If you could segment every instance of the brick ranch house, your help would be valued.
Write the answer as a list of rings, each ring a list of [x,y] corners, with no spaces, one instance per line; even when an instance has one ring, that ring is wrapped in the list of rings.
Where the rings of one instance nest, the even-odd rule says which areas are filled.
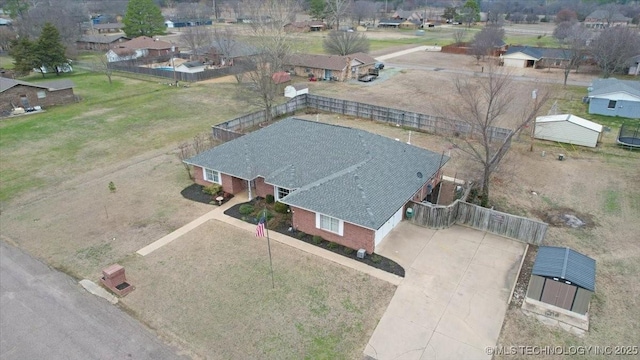
[[[422,201],[439,181],[442,167],[449,157],[362,130],[292,118],[287,118],[259,130],[223,144],[197,155],[184,162],[194,167],[195,182],[202,185],[221,184],[224,191],[235,194],[246,190],[250,199],[255,196],[262,197],[271,194],[275,199],[290,206],[294,228],[308,234],[320,236],[327,240],[355,249],[365,249],[369,254],[396,225],[402,221],[406,204],[410,201]]]
[[[31,83],[23,81],[5,78],[0,78],[0,112],[11,111],[15,107],[22,107],[27,108],[29,107],[40,106],[44,108],[56,105],[61,105],[75,102],[76,98],[73,91],[74,83],[69,80],[60,80],[38,83]]]
[[[345,56],[331,55],[298,54],[290,56],[284,63],[287,68],[298,76],[307,77],[311,74],[316,78],[325,80],[334,79],[338,81],[345,81],[351,79],[357,79],[359,76],[368,74],[369,69],[371,69],[375,66],[376,60],[367,54],[363,53],[356,53]]]

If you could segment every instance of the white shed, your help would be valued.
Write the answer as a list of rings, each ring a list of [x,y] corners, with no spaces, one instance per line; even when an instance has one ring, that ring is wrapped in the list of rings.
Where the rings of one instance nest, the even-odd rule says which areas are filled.
[[[292,84],[294,85],[289,85],[285,87],[284,92],[284,96],[289,98],[293,98],[299,95],[309,93],[308,86],[307,86],[303,84]]]
[[[535,127],[535,138],[590,147],[595,147],[600,139],[603,128],[603,126],[599,124],[590,121],[571,114],[563,114],[561,115],[553,115],[537,117]]]

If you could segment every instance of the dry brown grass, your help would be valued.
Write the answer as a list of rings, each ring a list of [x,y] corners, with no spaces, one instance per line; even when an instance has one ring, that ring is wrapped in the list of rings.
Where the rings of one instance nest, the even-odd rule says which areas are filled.
[[[271,245],[276,289],[272,289],[266,240],[262,238],[257,239],[251,233],[217,221],[211,221],[144,258],[131,259],[125,262],[129,276],[137,289],[122,301],[143,320],[169,338],[185,344],[200,358],[259,359],[293,359],[310,358],[353,359],[358,358],[395,290],[395,286],[273,241]]]

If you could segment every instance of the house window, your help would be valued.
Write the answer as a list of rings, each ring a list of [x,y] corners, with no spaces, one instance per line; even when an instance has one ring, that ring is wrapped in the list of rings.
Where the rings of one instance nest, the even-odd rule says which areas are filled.
[[[279,201],[293,191],[293,190],[288,189],[279,187],[275,187],[275,191],[274,192],[276,196],[276,201]]]
[[[46,92],[43,90],[37,92],[37,98],[39,99],[46,98]]]
[[[204,168],[204,180],[215,183],[220,184],[221,184],[219,172],[214,170]]]
[[[342,236],[343,234],[343,221],[326,215],[320,214],[316,214],[316,227]]]
[[[616,108],[616,104],[618,102],[614,100],[610,100],[608,104],[608,109],[614,109]]]

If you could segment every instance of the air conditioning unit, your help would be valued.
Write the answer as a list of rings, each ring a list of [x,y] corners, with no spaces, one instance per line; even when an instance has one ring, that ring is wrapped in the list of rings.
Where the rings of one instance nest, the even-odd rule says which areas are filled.
[[[357,258],[362,259],[366,256],[366,250],[364,249],[359,249],[357,252]]]

